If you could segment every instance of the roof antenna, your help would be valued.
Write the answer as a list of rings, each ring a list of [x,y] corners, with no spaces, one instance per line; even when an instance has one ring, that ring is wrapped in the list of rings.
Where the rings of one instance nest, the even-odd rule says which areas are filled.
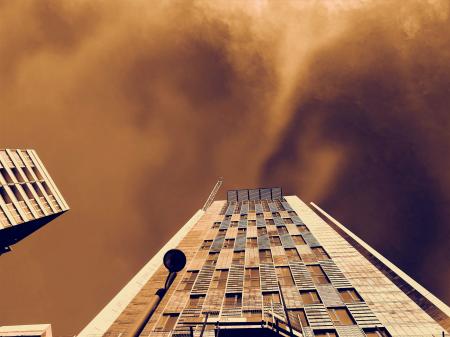
[[[215,185],[209,196],[202,209],[204,211],[206,211],[210,206],[214,200],[215,197],[223,182],[223,177],[219,177],[219,179]]]

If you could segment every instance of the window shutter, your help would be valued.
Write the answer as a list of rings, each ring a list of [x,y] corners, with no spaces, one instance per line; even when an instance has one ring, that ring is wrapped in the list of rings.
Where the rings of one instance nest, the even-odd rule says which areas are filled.
[[[270,247],[269,236],[266,234],[263,235],[258,237],[257,240],[258,245],[259,249],[270,249]]]
[[[283,201],[281,202],[283,206],[286,211],[293,211],[292,207],[290,206],[288,202],[284,201],[283,203]]]
[[[247,215],[249,210],[249,206],[246,202],[244,205],[243,203],[240,211],[241,216],[242,215]]]
[[[310,325],[313,329],[319,328],[323,329],[332,328],[334,327],[326,308],[323,304],[309,304],[304,307],[307,318]]]
[[[226,293],[242,293],[243,291],[244,273],[244,265],[236,264],[232,264],[230,270],[228,278],[228,280],[226,288]]]
[[[281,234],[280,237],[280,239],[284,248],[295,248],[295,243],[294,243],[290,234]]]
[[[308,232],[304,232],[300,234],[303,236],[303,237],[306,243],[312,248],[317,247],[321,247],[321,245],[313,235],[312,233]]]
[[[280,216],[273,216],[273,221],[274,219],[275,226],[284,226],[284,222]]]
[[[246,233],[238,233],[236,239],[234,249],[235,252],[241,251],[245,251],[246,237]]]
[[[349,326],[337,326],[336,328],[339,337],[364,337],[366,336],[361,329],[361,328],[355,325],[351,325]]]
[[[352,285],[347,279],[344,274],[343,274],[332,260],[325,260],[319,262],[322,267],[322,268],[332,284],[335,288],[347,288],[352,287]]]
[[[298,289],[309,289],[314,288],[314,284],[311,276],[306,267],[304,263],[300,262],[290,262],[289,264],[294,281]]]
[[[376,316],[371,310],[366,303],[362,302],[357,303],[347,304],[347,308],[348,308],[351,314],[358,325],[363,328],[368,327],[372,327],[381,326],[381,323]]]
[[[206,294],[211,282],[213,275],[215,267],[209,265],[205,265],[201,270],[198,275],[191,292],[192,295],[197,295]]]
[[[273,264],[263,263],[265,264],[260,264],[260,274],[261,288],[262,292],[271,292],[278,291],[279,289],[278,285],[278,281],[275,268]]]
[[[326,307],[343,306],[344,304],[339,294],[333,286],[329,284],[323,284],[321,285],[317,285],[317,289],[320,297],[322,301]]]

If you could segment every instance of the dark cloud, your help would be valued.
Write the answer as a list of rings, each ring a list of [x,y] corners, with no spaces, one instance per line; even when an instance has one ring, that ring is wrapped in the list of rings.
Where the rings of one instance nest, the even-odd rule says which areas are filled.
[[[57,334],[76,334],[203,203],[218,176],[225,176],[225,188],[280,184],[286,192],[317,202],[443,299],[449,301],[448,284],[449,193],[448,146],[449,35],[447,31],[449,11],[446,1],[393,3],[369,1],[365,3],[276,2],[270,1],[215,2],[199,1],[148,2],[92,1],[0,2],[0,99],[2,147],[35,147],[73,209],[0,258],[2,298],[1,324],[52,322]]]

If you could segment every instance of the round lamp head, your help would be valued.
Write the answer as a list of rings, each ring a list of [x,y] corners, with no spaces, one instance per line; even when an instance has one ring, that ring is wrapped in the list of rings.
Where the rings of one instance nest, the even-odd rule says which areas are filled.
[[[184,253],[180,250],[178,249],[171,249],[165,253],[163,260],[165,267],[171,272],[178,272],[182,270],[186,264],[186,257]]]

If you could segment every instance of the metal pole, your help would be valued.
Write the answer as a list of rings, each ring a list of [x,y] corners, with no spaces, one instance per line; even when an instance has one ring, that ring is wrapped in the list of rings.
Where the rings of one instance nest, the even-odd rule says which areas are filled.
[[[203,336],[206,326],[208,319],[209,313],[206,313],[202,328],[200,335],[200,337],[204,337]]]
[[[278,282],[279,287],[280,291],[281,298],[284,310],[286,316],[287,322],[289,328],[290,334],[290,336],[294,336],[293,331],[290,320],[288,311],[286,306],[284,297],[281,285],[280,286],[280,282]]]
[[[162,299],[167,291],[169,289],[175,278],[177,273],[174,272],[169,274],[166,280],[165,288],[159,288],[146,305],[142,313],[135,321],[127,332],[124,337],[139,337],[148,322],[157,308]]]

